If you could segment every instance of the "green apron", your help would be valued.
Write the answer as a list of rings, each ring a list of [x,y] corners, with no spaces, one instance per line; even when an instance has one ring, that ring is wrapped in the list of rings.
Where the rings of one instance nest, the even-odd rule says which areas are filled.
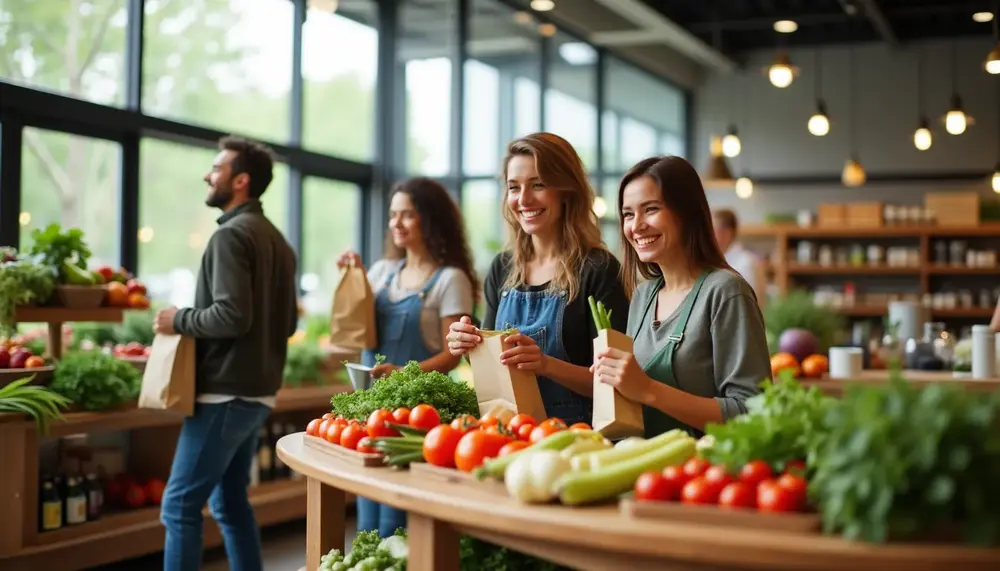
[[[647,363],[642,366],[647,375],[654,380],[681,390],[675,377],[673,363],[676,349],[683,340],[685,330],[696,300],[708,275],[713,270],[707,270],[698,277],[691,290],[682,302],[677,319],[668,337],[668,341]],[[700,431],[681,422],[653,407],[643,406],[645,438],[651,438],[678,427],[697,437],[701,435]],[[641,330],[663,284],[663,278],[660,277],[643,311],[636,334]]]

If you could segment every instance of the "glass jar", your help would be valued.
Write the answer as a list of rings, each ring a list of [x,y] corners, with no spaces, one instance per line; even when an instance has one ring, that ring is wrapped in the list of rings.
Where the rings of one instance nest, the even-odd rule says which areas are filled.
[[[956,343],[954,336],[947,331],[944,323],[940,322],[925,323],[924,332],[924,343],[930,343],[934,356],[941,360],[945,367],[950,366],[954,356],[954,350]]]

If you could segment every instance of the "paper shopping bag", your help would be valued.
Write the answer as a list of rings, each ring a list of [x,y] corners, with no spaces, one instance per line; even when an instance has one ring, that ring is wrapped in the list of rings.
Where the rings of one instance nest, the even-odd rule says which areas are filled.
[[[517,330],[495,331],[479,330],[484,341],[469,352],[468,356],[472,370],[474,388],[478,399],[481,416],[500,407],[505,408],[514,412],[528,414],[537,419],[546,419],[545,412],[535,374],[509,367],[500,362],[501,354],[515,345],[503,342],[507,336],[515,334]]]
[[[144,370],[138,404],[139,408],[146,408],[172,411],[188,416],[193,414],[195,398],[195,363],[196,351],[194,338],[178,335],[158,335],[154,338],[149,357]]]
[[[352,264],[342,268],[340,279],[334,291],[331,310],[329,343],[334,346],[354,351],[361,351],[375,348],[377,344],[377,332],[375,322],[375,310],[374,297],[365,271]]]
[[[644,435],[643,409],[641,404],[627,399],[611,385],[600,382],[595,372],[593,383],[593,414],[592,427],[610,440]],[[601,329],[594,341],[594,355],[610,347],[630,353],[633,349],[633,341],[629,336],[611,329]]]

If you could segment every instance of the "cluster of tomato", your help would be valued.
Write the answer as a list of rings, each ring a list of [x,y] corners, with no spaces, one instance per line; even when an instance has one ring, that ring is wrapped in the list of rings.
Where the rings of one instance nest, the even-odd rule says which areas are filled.
[[[442,424],[430,430],[424,439],[423,450],[424,461],[432,465],[470,472],[481,465],[488,459],[506,455],[527,447],[555,433],[565,430],[590,430],[589,424],[579,423],[569,426],[560,418],[549,418],[539,422],[528,414],[516,414],[506,423],[496,416],[490,414],[478,419],[470,415],[455,418],[450,424]]]
[[[696,457],[679,466],[669,466],[661,472],[648,472],[641,475],[633,486],[636,500],[655,501],[680,501],[684,503],[717,505],[728,508],[748,508],[771,512],[796,512],[805,510],[807,505],[807,483],[803,476],[806,466],[800,461],[789,462],[783,473],[775,474],[768,463],[760,460],[751,461],[734,474],[721,465],[711,465],[707,460]]]
[[[321,418],[312,420],[307,426],[306,433],[310,435],[361,453],[378,453],[374,446],[373,438],[399,436],[398,432],[390,428],[388,424],[408,425],[420,429],[427,430],[438,425],[440,421],[440,415],[434,407],[422,403],[411,410],[402,406],[392,411],[382,409],[374,411],[364,423],[355,419],[348,419],[328,413]]]

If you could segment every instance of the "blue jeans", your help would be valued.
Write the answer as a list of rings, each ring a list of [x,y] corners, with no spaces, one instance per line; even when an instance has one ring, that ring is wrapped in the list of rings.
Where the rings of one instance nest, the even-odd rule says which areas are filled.
[[[356,497],[357,531],[370,531],[377,530],[380,537],[385,538],[392,536],[398,528],[406,528],[407,524],[406,517],[406,512],[390,506],[378,503],[366,498]]]
[[[163,571],[197,571],[202,567],[203,544],[203,508],[208,501],[212,515],[221,529],[231,569],[235,571],[263,571],[259,529],[247,495],[252,461],[257,452],[259,429],[270,414],[269,407],[258,403],[236,399],[225,403],[213,404],[196,403],[193,416],[184,420],[167,485],[162,499],[161,520],[166,528]]]

